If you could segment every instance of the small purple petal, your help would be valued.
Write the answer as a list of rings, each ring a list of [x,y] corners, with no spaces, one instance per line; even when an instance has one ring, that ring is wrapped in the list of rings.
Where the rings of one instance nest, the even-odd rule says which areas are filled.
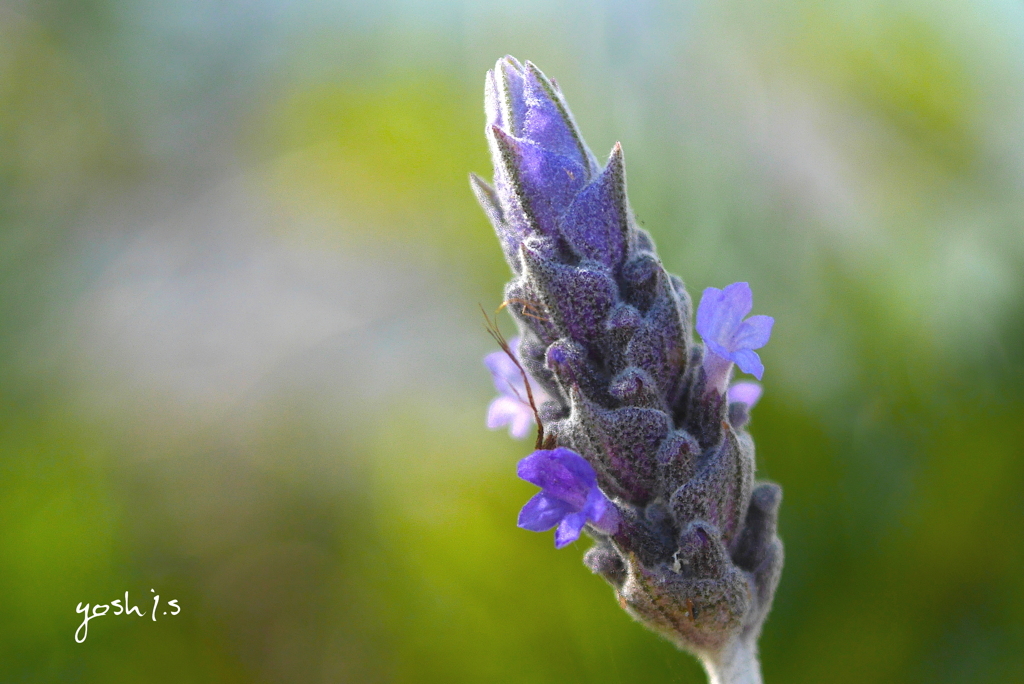
[[[737,348],[758,349],[766,345],[770,337],[774,322],[773,316],[757,315],[749,318],[740,325],[733,338],[733,343]]]
[[[542,491],[530,499],[524,506],[519,514],[518,523],[519,527],[530,531],[541,532],[549,530],[557,525],[568,515],[572,513],[573,509],[571,505],[563,501],[549,496]]]
[[[485,365],[491,373],[497,391],[502,395],[515,397],[515,393],[510,393],[510,389],[523,385],[521,372],[509,356],[503,351],[489,353],[484,360]]]
[[[756,352],[746,349],[740,349],[731,355],[733,362],[744,372],[755,376],[758,380],[762,379],[764,368],[759,356]]]
[[[529,403],[522,371],[503,350],[486,355],[484,363],[490,371],[499,396],[490,403],[487,419],[488,428],[496,429],[509,424],[511,436],[521,439],[527,435],[535,420],[533,410]],[[532,386],[534,401],[538,407],[551,398],[538,386]],[[512,338],[509,342],[509,347],[519,356],[519,338]]]
[[[530,433],[532,428],[535,423],[535,418],[532,410],[520,410],[514,417],[509,427],[510,435],[517,439],[522,439]]]
[[[722,291],[723,304],[726,305],[730,312],[735,312],[736,320],[740,320],[747,315],[751,311],[753,306],[751,289],[748,283],[744,282],[738,282],[726,286]]]
[[[518,439],[525,437],[530,430],[534,419],[532,411],[528,406],[516,400],[502,396],[494,399],[489,406],[487,418],[487,427],[493,430],[509,425],[511,435]]]
[[[747,283],[736,283],[722,290],[715,288],[707,288],[704,292],[697,312],[696,325],[698,332],[706,342],[713,343],[728,351],[732,350],[731,341],[744,316],[750,309],[750,304],[744,295],[749,293],[749,288],[735,288],[738,284],[746,287]]]
[[[538,450],[520,461],[517,468],[517,473],[520,478],[543,488],[546,493],[573,504],[578,511],[585,505],[589,491],[596,486],[596,476],[590,464],[569,449],[561,447],[551,450]]]
[[[746,404],[748,407],[753,408],[760,398],[763,392],[762,386],[756,383],[750,382],[739,382],[729,387],[728,394],[728,402],[738,402]]]
[[[501,396],[494,399],[489,406],[487,417],[487,427],[493,430],[503,427],[513,421],[519,410],[518,403],[506,397]]]
[[[696,315],[695,325],[698,332],[706,341],[716,337],[717,328],[719,327],[716,320],[720,306],[721,294],[721,290],[713,287],[708,287],[703,291]]]
[[[579,538],[581,532],[587,521],[587,517],[583,512],[568,514],[557,527],[555,535],[555,545],[556,549],[560,549],[575,541]]]
[[[569,449],[564,447],[557,447],[553,452],[554,457],[559,459],[565,468],[571,473],[574,478],[583,483],[589,488],[595,487],[597,483],[595,471],[589,462],[581,456]]]

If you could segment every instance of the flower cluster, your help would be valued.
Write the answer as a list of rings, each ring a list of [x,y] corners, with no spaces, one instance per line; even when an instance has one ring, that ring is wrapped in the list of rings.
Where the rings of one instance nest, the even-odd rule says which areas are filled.
[[[767,316],[749,317],[753,298],[746,282],[705,290],[695,320],[703,344],[693,340],[691,301],[681,280],[663,270],[650,236],[636,225],[627,200],[623,152],[616,144],[603,168],[583,142],[558,86],[532,65],[506,56],[486,75],[486,134],[495,166],[493,186],[472,175],[473,190],[494,226],[513,274],[504,295],[522,335],[513,348],[530,381],[546,439],[543,447],[520,462],[518,475],[543,489],[521,510],[519,526],[536,532],[556,528],[556,547],[571,543],[584,530],[597,541],[583,561],[612,585],[620,602],[637,620],[721,668],[749,666],[782,569],[782,547],[775,530],[781,491],[776,484],[754,482],[754,444],[743,428],[762,388],[751,381],[729,385],[734,365],[760,379],[764,368],[755,350],[767,343],[773,321]],[[534,414],[524,401],[523,377],[511,359],[491,355],[487,361],[501,396],[492,404],[487,423],[493,428],[509,423],[513,435],[525,435]]]

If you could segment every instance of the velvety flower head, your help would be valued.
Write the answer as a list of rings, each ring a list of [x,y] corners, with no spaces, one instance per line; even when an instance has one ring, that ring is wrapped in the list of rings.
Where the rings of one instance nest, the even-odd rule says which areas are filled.
[[[520,512],[518,526],[531,531],[544,532],[556,526],[555,547],[561,548],[578,539],[584,526],[589,522],[597,529],[608,534],[614,534],[618,529],[621,520],[617,508],[602,492],[598,486],[594,469],[586,460],[568,448],[560,447],[553,450],[538,450],[520,461],[517,470],[519,477],[540,487],[542,491],[529,500]]]
[[[487,426],[491,429],[498,429],[508,424],[511,436],[521,439],[528,434],[534,423],[534,415],[529,403],[523,376],[520,370],[504,351],[498,351],[487,355],[484,359],[484,363],[490,371],[496,388],[499,394],[490,404],[487,417]],[[531,387],[535,403],[538,407],[550,399],[546,392],[535,383]],[[519,359],[519,338],[511,338],[509,345]]]
[[[761,379],[765,370],[758,355],[754,350],[762,347],[768,342],[774,321],[770,316],[759,315],[743,320],[752,308],[752,293],[747,282],[737,282],[721,290],[711,287],[704,291],[696,316],[696,327],[710,353],[737,365],[741,370]],[[720,378],[709,378],[709,385],[718,385]],[[718,370],[715,359],[710,359],[710,365]]]
[[[471,186],[494,227],[513,275],[502,295],[523,339],[514,343],[514,360],[497,353],[486,358],[500,395],[491,405],[487,423],[493,428],[508,424],[514,436],[526,435],[533,420],[517,358],[528,369],[542,424],[539,449],[519,463],[518,475],[542,488],[519,513],[519,526],[536,532],[556,528],[555,545],[564,548],[586,529],[596,540],[583,562],[612,585],[621,606],[642,623],[702,657],[715,682],[757,682],[756,641],[778,583],[783,560],[782,545],[776,533],[781,491],[776,484],[755,481],[754,442],[744,428],[761,389],[752,383],[729,384],[734,364],[760,378],[764,369],[755,350],[767,343],[774,320],[764,315],[747,319],[753,300],[746,282],[705,291],[695,323],[705,345],[693,340],[693,306],[682,280],[665,271],[651,236],[638,224],[629,205],[623,151],[617,143],[602,167],[586,147],[559,86],[530,63],[504,57],[487,74],[485,89],[486,134],[494,166],[493,183],[471,174]]]
[[[737,382],[729,387],[727,395],[729,403],[738,402],[745,404],[750,408],[754,407],[760,398],[763,392],[762,386],[757,383],[751,382]]]

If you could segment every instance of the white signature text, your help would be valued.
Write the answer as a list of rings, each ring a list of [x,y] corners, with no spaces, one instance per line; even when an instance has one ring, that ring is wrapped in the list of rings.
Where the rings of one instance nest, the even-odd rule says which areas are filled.
[[[151,610],[145,613],[137,606],[132,605],[129,601],[129,592],[125,592],[123,604],[120,598],[112,601],[108,604],[100,604],[92,605],[79,603],[76,609],[76,613],[83,614],[84,618],[75,633],[75,641],[82,644],[88,636],[88,629],[90,620],[107,615],[108,611],[112,615],[134,615],[138,617],[146,617],[147,613],[151,616],[152,621],[156,621],[160,602],[160,595],[155,593],[155,589],[150,589],[153,594],[153,602]],[[165,602],[171,610],[170,614],[167,610],[162,611],[162,615],[177,615],[181,610],[176,599]]]

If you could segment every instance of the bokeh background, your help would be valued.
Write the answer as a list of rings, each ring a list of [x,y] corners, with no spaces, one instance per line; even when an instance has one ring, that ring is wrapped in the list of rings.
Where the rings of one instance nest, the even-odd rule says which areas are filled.
[[[504,53],[533,61],[559,81],[592,148],[600,155],[622,140],[635,212],[692,292],[747,279],[755,291],[755,311],[776,317],[775,336],[764,351],[766,395],[753,413],[760,474],[784,485],[781,531],[787,551],[786,571],[761,643],[766,682],[1024,682],[1024,5],[1006,0],[773,0],[542,2],[407,0],[41,0],[0,3],[0,682],[297,682],[703,682],[697,662],[630,621],[603,582],[580,565],[585,540],[556,553],[550,537],[516,529],[516,513],[535,488],[514,477],[514,465],[531,447],[483,426],[493,388],[480,360],[491,348],[478,307],[497,308],[507,271],[491,229],[468,189],[468,171],[491,177],[483,129],[482,75]],[[127,592],[147,610],[151,589],[183,607],[175,618],[94,618],[85,644],[74,643],[77,603],[107,603]]]

